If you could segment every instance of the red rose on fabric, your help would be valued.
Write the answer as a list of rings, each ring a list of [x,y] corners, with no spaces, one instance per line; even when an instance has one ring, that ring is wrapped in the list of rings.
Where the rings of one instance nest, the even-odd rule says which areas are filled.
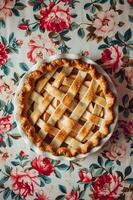
[[[22,149],[19,154],[20,157],[24,157],[25,155],[24,151]]]
[[[131,121],[128,122],[124,120],[119,120],[118,122],[119,128],[122,128],[125,132],[125,134],[133,134],[133,122]]]
[[[38,3],[43,3],[43,0],[37,0]]]
[[[14,8],[16,1],[17,0],[1,0],[0,3],[0,13],[2,18],[5,18],[9,16],[12,16],[12,9]]]
[[[13,126],[11,122],[10,121],[11,115],[8,114],[7,116],[0,118],[0,132],[4,134],[5,133],[11,129],[13,128]]]
[[[123,191],[124,183],[122,182],[120,182],[119,177],[115,174],[111,174],[107,173],[109,174],[104,174],[98,177],[97,178],[93,184],[93,194],[95,198],[95,199],[102,200],[113,200],[119,196],[122,192]]]
[[[88,183],[90,183],[92,179],[87,175],[86,171],[81,170],[79,173],[79,177],[81,182]]]
[[[101,61],[102,61],[104,66],[107,68],[112,68],[113,73],[114,72],[119,68],[121,59],[120,47],[117,45],[115,45],[111,47],[104,50],[101,55],[102,57],[101,56]]]
[[[133,0],[127,0],[127,1],[129,4],[133,4]]]
[[[44,158],[43,156],[38,156],[40,157],[37,157],[33,160],[31,164],[33,168],[37,170],[39,174],[43,174],[48,176],[54,171],[54,167],[48,158]]]
[[[63,31],[64,29],[68,29],[71,23],[71,19],[70,12],[69,8],[68,8],[65,10],[59,6],[57,6],[53,3],[50,3],[48,7],[46,8],[41,10],[40,13],[42,18],[40,20],[40,25],[41,29],[46,29],[48,31],[52,31],[50,32],[57,33]]]
[[[79,196],[77,191],[73,191],[69,193],[67,197],[66,195],[66,200],[79,200],[78,196]]]
[[[1,135],[0,137],[0,142],[4,141],[3,140],[3,137]]]
[[[110,143],[110,145],[108,146],[106,154],[107,158],[109,158],[111,160],[121,160],[125,158],[126,154],[126,145],[125,144],[117,143]]]
[[[22,30],[27,30],[28,29],[28,25],[26,24],[20,24],[19,23],[18,28]]]
[[[43,190],[41,190],[38,195],[38,197],[33,200],[49,200],[49,198],[44,194]]]
[[[8,56],[7,52],[6,51],[5,47],[0,41],[0,66],[4,65],[6,63]]]
[[[32,196],[34,195],[35,187],[37,184],[39,187],[38,179],[36,175],[35,176],[35,172],[31,171],[17,171],[19,170],[13,171],[12,169],[11,174],[12,190],[17,194],[21,196],[22,198],[26,198],[28,196]]]

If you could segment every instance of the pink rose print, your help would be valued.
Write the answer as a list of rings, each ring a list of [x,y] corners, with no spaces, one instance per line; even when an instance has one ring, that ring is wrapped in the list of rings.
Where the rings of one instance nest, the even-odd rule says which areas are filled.
[[[98,12],[95,16],[95,19],[93,23],[93,28],[94,26],[96,30],[94,31],[95,35],[100,37],[104,38],[108,36],[113,36],[115,32],[114,30],[116,25],[116,23],[117,13],[113,10],[108,10],[106,11],[102,11]]]
[[[0,162],[4,164],[7,160],[9,157],[10,156],[13,154],[10,154],[9,156],[9,154],[6,148],[1,148],[1,152],[3,153],[0,153]]]
[[[93,194],[95,198],[95,199],[102,200],[113,200],[121,194],[123,190],[124,184],[123,182],[120,182],[119,177],[115,174],[111,174],[107,173],[109,174],[104,174],[98,177],[97,178],[93,184]]]
[[[44,158],[43,156],[38,156],[40,157],[37,157],[33,160],[31,164],[33,168],[37,170],[39,174],[44,174],[45,175],[50,176],[50,174],[54,171],[54,167],[51,162],[48,158]]]
[[[4,134],[5,133],[11,129],[13,128],[13,126],[11,122],[10,121],[11,115],[7,114],[9,115],[7,115],[4,117],[0,118],[0,132]]]
[[[81,182],[85,183],[89,183],[93,180],[87,175],[86,171],[81,170],[79,173],[79,177]]]
[[[44,194],[43,190],[41,190],[38,195],[38,197],[33,200],[51,200]]]
[[[107,68],[112,68],[112,71],[115,72],[120,66],[121,56],[120,47],[117,45],[113,45],[115,46],[111,46],[111,47],[104,50],[103,51],[101,54],[101,61],[102,61],[104,66]]]
[[[79,200],[78,195],[79,197],[78,191],[74,191],[70,192],[66,197],[66,200]]]
[[[8,56],[7,52],[6,51],[5,47],[0,41],[0,67],[6,63]]]
[[[109,147],[107,153],[106,151],[106,156],[111,160],[121,160],[125,157],[126,153],[126,146],[124,144],[116,143],[111,144],[113,143],[111,143]]]
[[[89,52],[87,51],[82,51],[82,55],[85,56],[89,56]]]
[[[17,40],[17,45],[22,46],[23,44],[23,40]]]
[[[133,66],[131,67],[129,67],[125,69],[125,77],[126,77],[129,84],[132,85],[133,85]]]
[[[119,120],[118,123],[118,127],[123,129],[126,135],[127,134],[133,134],[133,122],[131,121],[128,122],[123,120]]]
[[[11,9],[14,8],[16,1],[17,0],[1,0],[0,3],[0,15],[5,18],[5,17],[10,16],[12,16],[12,12]]]
[[[48,7],[44,9],[41,10],[40,13],[42,17],[40,20],[40,26],[42,29],[46,29],[48,31],[52,31],[50,32],[57,33],[63,31],[64,29],[68,29],[71,23],[71,20],[70,11],[68,7],[65,11],[63,7],[61,7],[57,5],[57,7],[54,3],[50,3]]]
[[[0,95],[3,91],[8,90],[10,89],[9,85],[8,85],[4,82],[1,80],[0,81]]]
[[[12,99],[12,98],[14,94],[15,89],[14,86],[16,86],[13,81],[12,79],[10,82],[10,86],[6,83],[2,80],[4,79],[0,79],[0,94],[2,94],[6,100]]]
[[[35,191],[35,187],[38,185],[39,187],[38,179],[36,175],[35,176],[35,172],[31,171],[18,171],[18,169],[14,170],[12,170],[11,173],[11,177],[12,189],[15,193],[19,195],[23,198],[26,198],[28,196],[33,196]]]
[[[30,61],[30,62],[34,63],[38,63],[37,62],[39,59],[40,58],[42,59],[46,57],[44,56],[48,56],[54,54],[56,52],[55,49],[55,45],[50,41],[44,39],[44,36],[43,36],[39,34],[38,36],[33,39],[30,40],[28,46],[29,44],[29,53],[28,51],[27,56]]]

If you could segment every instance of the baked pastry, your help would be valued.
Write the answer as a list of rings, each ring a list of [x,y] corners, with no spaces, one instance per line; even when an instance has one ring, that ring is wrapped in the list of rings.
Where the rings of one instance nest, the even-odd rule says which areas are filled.
[[[49,63],[41,64],[38,69],[29,73],[26,77],[21,91],[18,96],[19,109],[18,113],[21,124],[21,128],[31,141],[34,144],[42,151],[48,151],[55,155],[64,155],[70,157],[79,154],[85,154],[100,143],[101,139],[105,137],[109,134],[109,127],[113,122],[114,116],[113,109],[115,101],[115,97],[109,88],[105,77],[97,72],[95,66],[86,63],[80,59],[69,60],[67,59],[57,59]]]

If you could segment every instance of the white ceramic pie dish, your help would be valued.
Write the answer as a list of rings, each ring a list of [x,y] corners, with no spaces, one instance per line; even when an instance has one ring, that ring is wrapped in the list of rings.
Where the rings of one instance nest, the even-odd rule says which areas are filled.
[[[58,54],[50,56],[43,61],[39,62],[30,69],[23,77],[20,82],[15,94],[14,103],[15,107],[14,112],[15,121],[16,121],[19,132],[24,139],[27,144],[28,145],[33,149],[34,149],[37,154],[47,156],[45,157],[50,157],[51,159],[60,160],[69,160],[82,159],[99,150],[110,138],[115,128],[118,118],[118,104],[117,100],[116,100],[114,108],[114,114],[115,116],[114,121],[110,126],[110,132],[106,137],[102,139],[99,145],[95,147],[89,152],[85,154],[80,154],[74,157],[56,156],[52,155],[52,153],[47,152],[43,152],[39,150],[40,149],[33,144],[32,144],[25,134],[21,128],[21,126],[20,122],[18,118],[18,109],[17,109],[19,105],[18,104],[18,95],[20,92],[22,88],[26,77],[28,73],[37,69],[42,63],[46,62],[50,62],[56,59],[62,58],[73,59],[78,59],[80,58],[85,62],[89,64],[95,65],[97,71],[105,76],[110,88],[117,98],[118,96],[118,95],[114,85],[107,73],[104,71],[102,67],[97,64],[93,61],[86,57],[82,56],[78,54]]]

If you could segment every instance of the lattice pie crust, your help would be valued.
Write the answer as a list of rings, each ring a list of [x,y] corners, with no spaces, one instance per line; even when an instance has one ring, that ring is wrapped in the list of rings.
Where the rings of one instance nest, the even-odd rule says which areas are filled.
[[[18,96],[19,108],[19,117],[22,129],[31,141],[34,144],[41,150],[51,152],[55,155],[63,155],[71,157],[81,153],[85,154],[86,153],[99,144],[100,140],[109,134],[109,128],[114,118],[113,108],[115,101],[115,96],[110,90],[104,76],[97,72],[94,66],[88,64],[79,59],[72,60],[64,59],[58,59],[48,63],[44,63],[36,70],[29,73],[25,79],[25,81],[21,91]]]

